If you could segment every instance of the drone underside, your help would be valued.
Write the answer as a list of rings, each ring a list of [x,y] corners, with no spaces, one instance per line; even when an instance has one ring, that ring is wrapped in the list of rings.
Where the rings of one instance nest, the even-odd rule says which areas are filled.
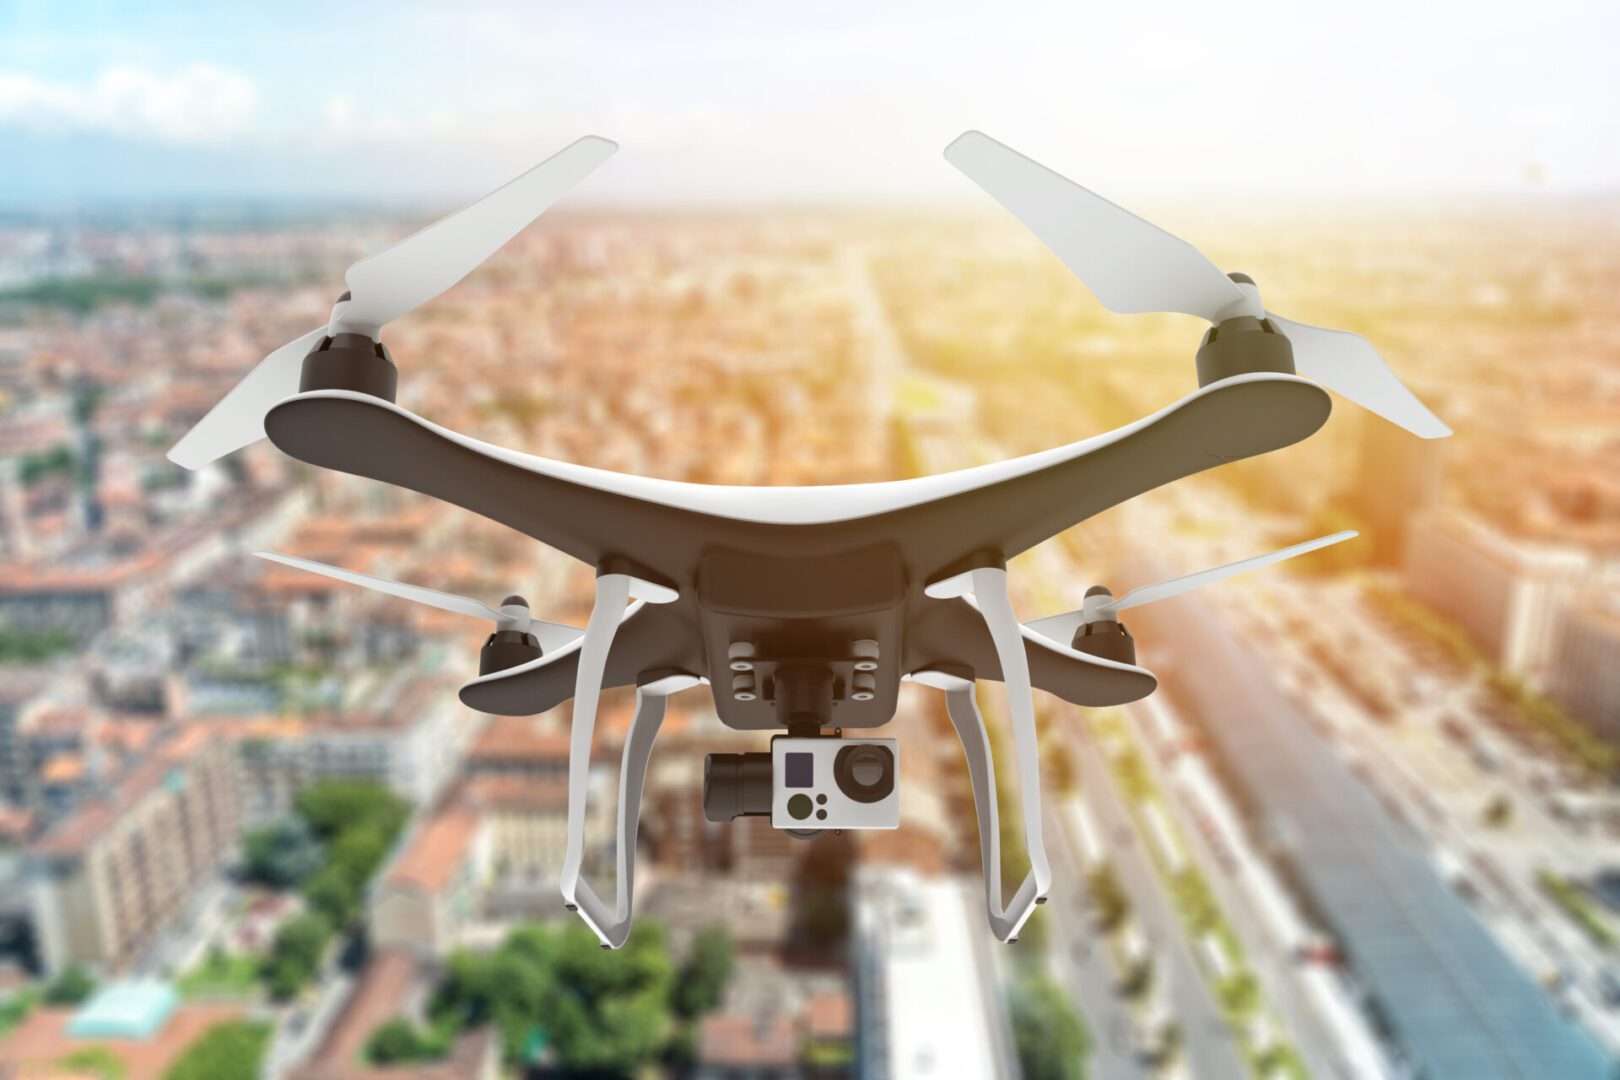
[[[893,716],[901,676],[941,666],[998,681],[1001,667],[981,619],[966,605],[932,600],[922,587],[967,569],[996,565],[1113,505],[1207,468],[1289,446],[1318,430],[1330,415],[1330,399],[1318,386],[1293,376],[1262,374],[1217,383],[1127,430],[1036,459],[1027,471],[920,502],[840,520],[793,525],[721,515],[678,502],[692,485],[666,485],[668,502],[623,490],[623,476],[575,467],[566,478],[553,463],[521,457],[447,432],[382,399],[338,390],[303,393],[273,408],[265,419],[268,437],[280,450],[306,463],[389,483],[464,507],[604,570],[620,570],[674,590],[674,602],[643,607],[619,629],[605,669],[605,687],[635,685],[648,674],[678,672],[709,679],[721,721],[736,729],[781,730],[769,682],[775,664],[826,664],[845,688],[853,683],[852,643],[878,642],[875,695],[865,702],[840,694],[832,719],[839,728],[879,727]],[[1033,685],[1078,705],[1105,706],[1140,699],[1156,681],[1142,668],[1106,665],[1046,639],[1025,639]],[[514,716],[544,712],[574,695],[578,650],[471,681],[460,692],[464,703],[480,711]],[[731,691],[730,645],[751,642],[756,651],[755,699],[741,701]],[[768,489],[835,514],[842,501],[838,488]],[[909,482],[926,491],[928,479],[889,485],[893,501],[904,502]]]

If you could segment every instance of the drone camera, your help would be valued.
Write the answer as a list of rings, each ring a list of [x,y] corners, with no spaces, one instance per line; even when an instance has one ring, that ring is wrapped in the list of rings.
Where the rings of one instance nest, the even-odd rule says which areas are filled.
[[[899,822],[897,742],[890,739],[850,740],[835,738],[778,736],[769,753],[708,754],[705,760],[703,797],[705,817],[712,822],[728,822],[746,816],[769,816],[774,827],[799,834],[824,829],[897,829]]]
[[[752,753],[708,754],[704,765],[703,798],[705,817],[711,822],[729,822],[741,816],[765,816],[771,813],[773,784],[771,754],[756,752]]]
[[[850,740],[827,738],[777,737],[772,744],[772,825],[781,829],[893,829],[899,826],[897,741],[890,739]]]

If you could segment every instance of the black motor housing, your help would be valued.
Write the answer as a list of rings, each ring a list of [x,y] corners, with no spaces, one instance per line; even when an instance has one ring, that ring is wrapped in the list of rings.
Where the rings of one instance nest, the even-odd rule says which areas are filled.
[[[1291,342],[1267,318],[1244,315],[1224,320],[1207,331],[1196,355],[1197,374],[1200,388],[1240,374],[1260,372],[1296,374]],[[1254,285],[1253,279],[1244,273],[1231,273],[1228,277],[1240,284]]]
[[[534,635],[516,630],[497,630],[489,636],[480,652],[479,672],[481,676],[509,669],[537,659],[543,655],[539,641]]]
[[[334,389],[354,391],[393,402],[397,394],[398,371],[386,347],[363,334],[341,333],[334,336],[323,338],[320,344],[305,357],[301,371],[299,392]]]
[[[1075,633],[1070,646],[1076,651],[1125,664],[1136,665],[1136,656],[1134,640],[1125,626],[1120,622],[1105,619],[1082,625]]]

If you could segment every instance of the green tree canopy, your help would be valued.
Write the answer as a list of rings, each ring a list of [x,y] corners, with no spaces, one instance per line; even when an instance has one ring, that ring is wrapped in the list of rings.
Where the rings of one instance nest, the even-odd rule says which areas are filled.
[[[369,822],[341,831],[330,843],[329,866],[341,872],[349,882],[357,888],[363,888],[386,856],[392,843],[394,830],[385,830],[376,823]]]
[[[312,912],[291,918],[278,929],[266,962],[266,975],[272,995],[279,1000],[287,1000],[297,995],[316,973],[332,936],[331,926],[323,916]]]
[[[448,1049],[448,1040],[436,1032],[423,1030],[406,1017],[392,1017],[374,1030],[367,1042],[365,1052],[366,1059],[377,1065],[389,1065],[424,1062],[442,1059]]]
[[[711,1011],[718,1005],[734,968],[735,948],[732,938],[722,927],[710,927],[700,932],[694,940],[673,989],[673,1005],[678,1015],[691,1019]]]
[[[164,1080],[258,1080],[264,1054],[271,1036],[271,1026],[261,1022],[241,1020],[216,1024],[190,1044],[165,1075]]]
[[[45,993],[45,1000],[49,1005],[68,1006],[81,1004],[90,997],[96,987],[95,981],[82,967],[74,966],[65,970],[50,984]]]
[[[295,798],[295,808],[319,838],[330,839],[350,830],[368,826],[375,827],[378,832],[390,836],[395,835],[409,815],[409,806],[401,798],[378,784],[353,780],[325,780],[303,787]]]
[[[1013,988],[1009,1004],[1015,1044],[1023,1077],[1027,1080],[1081,1080],[1086,1074],[1086,1059],[1090,1049],[1090,1037],[1084,1022],[1068,996],[1048,976],[1029,976]]]
[[[643,921],[620,951],[603,950],[592,931],[574,922],[557,929],[532,924],[514,931],[494,954],[459,953],[452,957],[432,1007],[437,1021],[468,1026],[492,1019],[499,1028],[507,1061],[519,1064],[537,1036],[555,1053],[558,1064],[571,1071],[625,1076],[658,1062],[670,1038],[670,999],[675,970],[661,927]]]
[[[243,840],[245,872],[250,879],[275,888],[289,888],[301,885],[321,868],[325,859],[324,849],[304,819],[295,816],[282,818],[247,833]]]

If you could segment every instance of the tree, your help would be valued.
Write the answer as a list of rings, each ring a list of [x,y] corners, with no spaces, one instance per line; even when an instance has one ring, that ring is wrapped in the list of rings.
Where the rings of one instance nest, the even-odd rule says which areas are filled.
[[[718,1005],[734,968],[735,948],[732,938],[722,927],[709,927],[696,936],[673,989],[673,1005],[677,1014],[686,1019],[691,1019],[711,1011]]]
[[[94,1077],[98,1080],[123,1080],[128,1075],[125,1061],[109,1047],[101,1045],[92,1045],[74,1050],[58,1059],[55,1064],[66,1073],[75,1077],[84,1076]]]
[[[310,909],[320,914],[334,927],[347,927],[358,913],[360,891],[341,868],[329,865],[307,881],[304,890],[305,900]]]
[[[331,925],[319,914],[308,913],[290,918],[277,930],[266,965],[267,978],[272,995],[279,1000],[287,1000],[297,995],[318,970],[332,935]]]
[[[247,833],[243,841],[245,872],[248,878],[274,888],[292,888],[301,885],[322,867],[325,857],[324,848],[301,817],[284,817]]]
[[[258,1080],[264,1054],[271,1036],[271,1026],[265,1023],[245,1020],[238,1020],[216,1024],[191,1043],[165,1075],[163,1080]]]
[[[422,1031],[406,1017],[395,1017],[386,1021],[374,1030],[367,1042],[365,1053],[367,1060],[378,1065],[425,1062],[443,1058],[447,1049],[447,1040],[430,1031]]]
[[[1483,822],[1489,827],[1498,829],[1507,827],[1512,822],[1514,809],[1513,799],[1508,795],[1503,793],[1498,793],[1491,798],[1484,810],[1482,816]]]
[[[1249,1016],[1259,1007],[1261,998],[1260,987],[1255,976],[1247,971],[1239,971],[1223,980],[1217,987],[1217,994],[1224,1008],[1230,1013],[1237,1016]]]
[[[302,881],[306,902],[336,930],[350,927],[359,911],[366,884],[385,859],[409,813],[409,804],[382,786],[366,781],[328,780],[302,788],[295,799],[295,810],[305,829],[323,845],[324,862]]]
[[[368,822],[341,831],[331,842],[328,868],[339,870],[357,891],[361,890],[386,856],[392,843],[393,832],[385,832],[376,823]]]
[[[1068,997],[1047,976],[1029,976],[1014,987],[1009,1004],[1015,1044],[1023,1077],[1027,1080],[1081,1080],[1086,1074],[1085,1060],[1090,1050],[1090,1037],[1083,1020]]]
[[[620,951],[604,951],[593,933],[576,923],[557,930],[537,925],[518,928],[491,957],[463,953],[452,956],[446,978],[436,992],[432,1009],[437,1023],[467,1027],[491,1018],[498,1025],[507,1062],[521,1064],[538,1035],[544,1039],[562,1068],[574,1072],[627,1076],[657,1063],[663,1056],[671,1031],[669,1011],[675,969],[661,927],[643,920]]]
[[[45,993],[45,1000],[47,1004],[58,1006],[71,1006],[81,1004],[91,996],[95,989],[95,981],[82,967],[74,966],[65,970],[50,984]]]
[[[380,833],[393,837],[409,815],[409,807],[403,800],[382,786],[371,782],[350,780],[327,780],[312,784],[300,790],[295,799],[295,808],[319,838],[330,839],[353,828],[372,825]]]
[[[1105,932],[1111,932],[1120,925],[1128,915],[1130,908],[1129,901],[1108,863],[1102,863],[1088,875],[1088,884],[1092,899],[1096,907],[1099,924]]]

